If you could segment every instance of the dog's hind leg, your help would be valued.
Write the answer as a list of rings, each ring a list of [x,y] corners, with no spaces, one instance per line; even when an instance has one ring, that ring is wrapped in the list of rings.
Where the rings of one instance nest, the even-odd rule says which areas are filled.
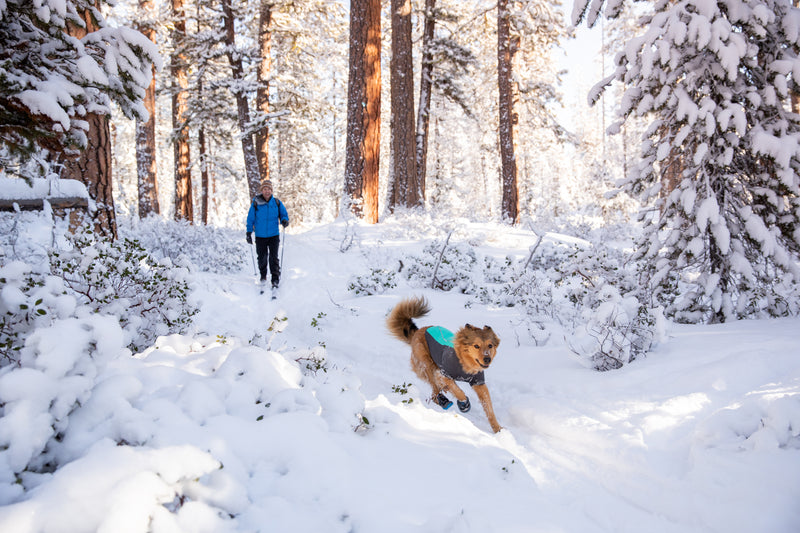
[[[444,388],[439,382],[437,378],[441,374],[428,355],[426,358],[416,357],[412,354],[411,361],[411,367],[415,374],[422,380],[429,384],[432,390],[431,400],[438,403],[437,396],[442,393]]]

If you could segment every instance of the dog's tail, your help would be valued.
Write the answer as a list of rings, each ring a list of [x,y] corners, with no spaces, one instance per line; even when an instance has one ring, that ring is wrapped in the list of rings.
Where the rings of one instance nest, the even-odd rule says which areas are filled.
[[[418,297],[404,299],[393,308],[387,319],[387,327],[392,334],[399,339],[409,344],[413,335],[419,329],[412,319],[422,317],[428,314],[430,310],[427,300],[423,297]]]

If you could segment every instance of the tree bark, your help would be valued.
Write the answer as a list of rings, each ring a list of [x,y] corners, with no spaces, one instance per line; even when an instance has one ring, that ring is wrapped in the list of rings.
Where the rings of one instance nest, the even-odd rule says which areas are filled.
[[[425,20],[423,34],[419,100],[416,131],[416,160],[415,164],[421,199],[426,198],[427,158],[433,74],[433,62],[432,45],[435,33],[435,19],[434,12],[437,0],[425,0]]]
[[[260,189],[260,182],[258,161],[255,150],[253,136],[251,132],[249,104],[243,88],[245,75],[241,55],[236,51],[235,42],[234,19],[231,0],[222,0],[222,5],[227,53],[231,68],[235,88],[233,92],[237,106],[238,121],[241,134],[241,142],[245,165],[245,169],[251,197],[256,196]]]
[[[174,219],[181,220],[193,221],[193,206],[192,187],[190,167],[190,150],[188,120],[188,77],[187,70],[188,58],[182,50],[186,31],[186,18],[183,0],[172,0],[172,10],[174,19],[172,36],[174,51],[171,60],[171,72],[173,80],[172,111],[172,124],[175,137],[174,144],[175,192],[175,208]]]
[[[159,214],[160,210],[158,195],[156,151],[156,133],[155,120],[156,116],[155,95],[155,66],[152,70],[153,77],[145,93],[144,105],[148,112],[148,117],[146,121],[136,120],[136,152],[138,187],[138,213],[140,218],[145,218],[152,214]],[[155,44],[156,38],[156,32],[151,23],[153,8],[153,0],[140,0],[139,5],[141,14],[147,22],[138,24],[137,29]]]
[[[200,162],[201,182],[201,220],[204,225],[208,225],[209,213],[209,197],[210,193],[209,186],[208,159],[205,134],[205,127],[201,125],[198,132],[198,145]]]
[[[350,45],[348,95],[348,124],[345,169],[345,191],[351,202],[351,208],[356,215],[371,223],[378,222],[378,191],[379,169],[380,127],[380,90],[381,86],[380,57],[381,49],[380,0],[352,0],[350,15]]]
[[[260,59],[257,71],[258,88],[256,98],[256,105],[258,112],[265,116],[270,112],[269,101],[269,79],[271,75],[272,64],[271,59],[271,43],[272,39],[271,28],[273,3],[267,0],[261,0],[259,22],[259,43]],[[255,134],[255,147],[261,179],[269,179],[270,175],[269,160],[269,126],[265,123]]]
[[[86,149],[81,152],[77,158],[61,158],[63,163],[59,178],[78,180],[86,185],[90,199],[94,201],[94,207],[90,204],[89,214],[93,222],[95,232],[112,239],[118,238],[112,186],[112,157],[108,116],[88,112],[84,118],[88,125]],[[66,33],[81,40],[89,33],[97,30],[89,13],[84,11],[81,15],[86,25],[84,29],[68,23]]]
[[[61,179],[73,179],[86,184],[89,196],[95,204],[89,211],[96,233],[114,239],[118,238],[111,178],[112,168],[112,158],[108,116],[94,113],[90,113],[85,118],[89,125],[87,146],[78,158],[65,160],[60,175]]]
[[[390,67],[391,75],[390,87],[391,97],[391,118],[392,162],[394,186],[394,194],[390,201],[390,210],[396,205],[411,207],[420,206],[422,197],[417,178],[416,165],[416,143],[414,121],[414,101],[412,43],[411,0],[391,0],[392,54]]]
[[[498,78],[499,100],[499,138],[501,157],[502,204],[502,215],[504,219],[513,224],[518,221],[519,211],[518,186],[518,171],[516,159],[518,116],[516,105],[518,101],[518,86],[513,80],[513,68],[514,58],[519,46],[519,37],[511,35],[510,26],[509,0],[498,0]]]

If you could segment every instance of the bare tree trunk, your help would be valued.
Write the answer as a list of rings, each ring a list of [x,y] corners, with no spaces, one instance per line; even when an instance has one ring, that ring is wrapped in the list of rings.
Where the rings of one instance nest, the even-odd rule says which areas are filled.
[[[416,145],[414,121],[414,82],[413,78],[411,0],[391,0],[392,10],[391,18],[392,28],[391,89],[391,126],[394,190],[395,196],[390,199],[390,208],[397,204],[411,207],[420,206],[422,197],[416,173]]]
[[[350,15],[350,47],[348,93],[348,124],[345,169],[345,193],[349,196],[354,213],[370,223],[378,222],[378,197],[380,130],[380,90],[381,86],[380,57],[381,47],[380,0],[352,0]]]
[[[271,59],[271,45],[272,37],[271,30],[272,12],[273,4],[267,0],[261,0],[259,22],[259,42],[260,60],[257,71],[258,88],[256,98],[256,108],[262,114],[266,116],[269,112],[269,80],[272,68]],[[255,137],[257,160],[261,179],[269,179],[270,174],[269,161],[269,127],[265,123],[256,133]]]
[[[187,70],[188,58],[182,50],[186,31],[186,19],[183,0],[172,0],[172,10],[174,19],[172,37],[175,51],[171,59],[171,72],[173,80],[172,111],[172,123],[175,136],[174,144],[175,190],[175,220],[193,221],[193,206],[192,187],[190,167],[190,149],[188,123],[188,77]]]
[[[86,185],[90,199],[94,201],[94,207],[90,206],[90,216],[93,221],[95,231],[99,234],[114,239],[118,238],[112,187],[112,157],[108,116],[88,112],[84,119],[88,124],[87,145],[77,158],[62,159],[63,163],[60,178],[78,180]],[[89,13],[85,12],[81,15],[87,27],[81,28],[68,23],[67,34],[80,39],[89,33],[97,30]]]
[[[111,177],[112,169],[112,159],[108,116],[90,113],[85,118],[89,125],[87,146],[77,159],[66,159],[59,178],[76,180],[85,184],[90,197],[95,203],[94,209],[90,208],[90,215],[93,221],[95,231],[99,234],[114,239],[118,238]]]
[[[201,124],[198,134],[198,143],[200,163],[201,181],[201,220],[204,225],[208,225],[209,197],[209,187],[208,158],[206,148],[205,128]]]
[[[159,214],[160,210],[158,197],[155,120],[156,116],[155,95],[155,66],[152,71],[153,78],[145,93],[144,105],[149,115],[147,121],[136,120],[136,151],[138,186],[138,213],[140,218],[145,218],[152,214]],[[139,5],[141,14],[145,17],[146,23],[140,23],[137,29],[155,44],[156,38],[156,31],[152,26],[153,0],[140,0]]]
[[[518,86],[513,80],[513,68],[514,58],[519,46],[519,38],[511,35],[510,26],[509,0],[498,0],[498,78],[499,100],[499,138],[501,157],[501,174],[503,191],[502,196],[502,214],[503,218],[513,224],[518,221],[519,211],[518,186],[518,171],[515,152],[516,153],[518,117],[516,106],[518,99]]]
[[[234,19],[231,0],[222,0],[222,5],[227,53],[232,71],[232,75],[235,85],[234,95],[236,102],[239,127],[241,132],[241,141],[249,190],[251,197],[258,194],[260,187],[259,167],[254,145],[253,135],[250,131],[250,117],[249,104],[243,88],[244,80],[244,69],[241,57],[235,50],[235,42]]]
[[[417,178],[422,200],[427,196],[426,188],[428,141],[432,88],[433,64],[432,44],[435,32],[435,20],[434,13],[436,0],[425,0],[425,18],[422,48],[422,56],[420,76],[420,89],[417,119],[416,144],[416,166]]]

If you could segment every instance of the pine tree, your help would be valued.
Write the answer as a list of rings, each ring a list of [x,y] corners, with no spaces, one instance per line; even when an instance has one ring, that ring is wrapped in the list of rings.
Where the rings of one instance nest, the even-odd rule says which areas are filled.
[[[90,0],[45,0],[38,2],[23,0],[8,0],[0,4],[0,40],[3,50],[0,62],[0,166],[9,169],[45,148],[53,155],[75,156],[88,145],[85,117],[89,111],[103,116],[111,113],[111,101],[116,102],[127,117],[145,117],[146,113],[141,103],[149,81],[153,64],[161,65],[156,47],[141,34],[128,27],[112,27],[107,25],[99,5]],[[68,27],[86,30],[91,29],[81,40],[69,34]]]
[[[245,67],[243,55],[236,45],[235,17],[232,0],[221,0],[226,49],[232,71],[232,82],[231,87],[236,101],[241,144],[244,158],[247,180],[251,197],[257,195],[260,189],[260,181],[258,160],[255,148],[255,141],[251,126],[251,118],[250,107],[245,80]]]
[[[391,80],[391,117],[392,163],[391,193],[388,200],[390,210],[397,205],[414,207],[422,204],[423,196],[418,180],[416,166],[416,149],[414,119],[414,89],[412,51],[412,13],[410,0],[392,0],[391,26],[392,36]]]
[[[153,78],[146,90],[144,104],[149,116],[146,120],[137,120],[136,127],[137,178],[138,192],[138,214],[141,219],[153,214],[159,214],[160,210],[158,194],[156,151],[156,86],[155,69],[153,69]],[[153,0],[139,0],[139,17],[136,28],[151,41],[155,44],[157,33],[155,27]]]
[[[416,166],[417,178],[423,199],[428,196],[427,188],[429,131],[433,108],[432,99],[435,94],[457,105],[460,111],[470,118],[474,117],[469,99],[466,95],[470,92],[466,86],[471,80],[468,74],[477,64],[475,55],[471,49],[459,43],[454,35],[447,31],[448,25],[458,23],[463,14],[454,11],[442,1],[437,4],[437,0],[425,0],[420,71],[419,96],[416,129]]]
[[[381,59],[380,0],[352,0],[350,17],[350,57],[348,87],[348,117],[345,180],[345,192],[352,204],[352,208],[357,215],[371,223],[378,222],[378,189],[380,150],[380,98],[381,80],[380,67]]]
[[[175,191],[174,219],[192,221],[194,216],[191,171],[190,165],[191,161],[188,116],[188,80],[189,60],[186,48],[186,13],[184,0],[171,0],[173,20],[172,25],[172,32],[173,52],[170,59],[170,69],[172,76],[172,116],[174,159]]]
[[[499,140],[501,159],[502,207],[502,218],[513,224],[518,221],[519,212],[517,144],[519,117],[517,108],[519,97],[519,86],[513,75],[515,57],[519,49],[519,36],[511,31],[511,11],[514,7],[515,2],[508,0],[499,0],[497,8],[498,62],[499,115]]]
[[[631,41],[616,57],[617,71],[595,88],[594,95],[614,79],[629,85],[622,99],[622,117],[653,115],[642,150],[643,161],[625,184],[626,191],[639,197],[648,208],[640,215],[645,227],[634,257],[642,261],[655,298],[667,305],[668,312],[677,319],[687,321],[724,321],[743,317],[786,314],[792,310],[781,296],[782,284],[800,279],[797,263],[800,246],[800,117],[787,110],[800,70],[800,11],[788,0],[750,0],[703,3],[661,0],[655,6],[644,33]],[[681,167],[673,188],[665,188],[663,179],[675,152],[680,154]]]

